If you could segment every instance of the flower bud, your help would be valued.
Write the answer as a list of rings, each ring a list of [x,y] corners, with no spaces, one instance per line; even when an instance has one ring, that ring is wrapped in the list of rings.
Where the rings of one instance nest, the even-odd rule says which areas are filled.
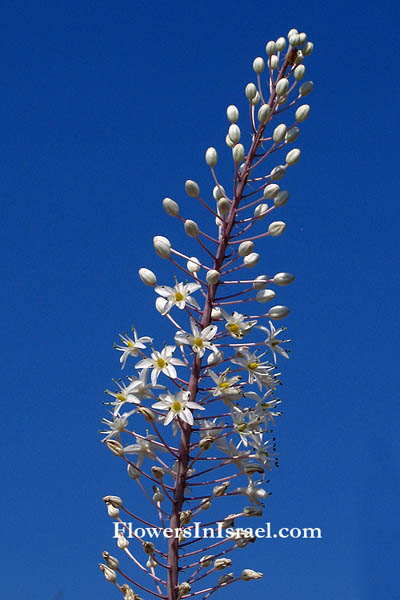
[[[123,596],[124,600],[142,600],[137,594],[133,592],[132,588],[127,584],[123,584],[120,588],[120,589],[123,594]]]
[[[283,78],[278,81],[278,82],[276,86],[276,94],[277,96],[281,96],[285,95],[289,87],[289,82],[287,78]]]
[[[279,65],[279,61],[277,56],[276,55],[272,55],[269,59],[268,61],[269,67],[272,69],[270,70],[275,70],[277,69]]]
[[[226,198],[222,198],[217,202],[218,213],[225,217],[229,212],[231,208],[231,202]]]
[[[122,549],[123,550],[129,547],[129,542],[125,537],[123,533],[124,532],[119,532],[118,535],[117,544],[118,548]]]
[[[105,441],[106,446],[110,449],[113,454],[117,456],[123,456],[124,454],[124,449],[121,443],[115,440],[111,439]]]
[[[148,541],[144,541],[143,543],[142,541],[142,546],[145,553],[149,555],[153,555],[155,550],[155,547],[153,543]]]
[[[303,65],[299,65],[295,68],[294,73],[294,77],[297,81],[301,80],[304,76],[305,72],[305,66]]]
[[[260,474],[264,473],[264,467],[259,464],[253,463],[245,466],[244,470],[246,474],[252,475],[257,473]]]
[[[198,236],[199,234],[199,229],[197,223],[191,220],[186,220],[184,224],[185,231],[187,235],[194,238]]]
[[[225,197],[225,191],[222,185],[215,185],[213,189],[213,196],[216,201],[220,200],[221,198]]]
[[[305,43],[307,39],[307,37],[306,33],[303,32],[299,34],[299,44],[301,45]]]
[[[232,563],[231,559],[225,558],[219,558],[214,561],[214,568],[218,570],[222,570],[228,567],[229,565],[230,567]]]
[[[281,235],[284,231],[286,227],[285,223],[281,221],[275,221],[270,224],[268,228],[268,234],[273,237],[275,237]]]
[[[270,176],[271,174],[271,180],[274,181],[280,180],[285,174],[286,172],[286,166],[284,165],[280,165],[272,169]]]
[[[177,598],[178,600],[183,596],[189,594],[189,593],[191,590],[191,585],[187,582],[182,582],[178,587],[178,593]]]
[[[312,42],[308,42],[303,46],[302,51],[303,55],[306,56],[312,54],[314,48],[314,44]]]
[[[269,184],[264,188],[264,192],[263,193],[264,199],[271,199],[275,197],[279,191],[280,189],[279,185],[275,184]]]
[[[170,242],[166,237],[162,236],[155,236],[153,239],[153,243],[154,249],[157,255],[162,258],[167,260],[170,256],[171,243]]]
[[[107,511],[110,518],[117,518],[119,515],[119,510],[120,509],[116,508],[110,504],[108,504],[107,507]]]
[[[179,206],[175,201],[170,198],[167,197],[163,199],[163,207],[166,213],[170,216],[174,217],[178,217],[179,215]]]
[[[269,41],[266,45],[266,52],[268,56],[274,55],[277,49],[276,43],[273,41]]]
[[[222,313],[220,308],[218,307],[213,307],[211,313],[211,317],[213,320],[217,320],[222,318]]]
[[[244,147],[242,144],[237,144],[233,147],[232,151],[233,161],[237,164],[243,161],[245,152]]]
[[[263,289],[258,292],[256,296],[256,301],[260,303],[265,303],[272,300],[276,295],[274,291],[269,289]]]
[[[299,51],[298,49],[297,55],[295,60],[295,64],[297,65],[301,64],[304,59],[304,56],[300,49]]]
[[[294,142],[297,138],[300,132],[300,130],[297,126],[293,126],[287,131],[286,136],[286,141],[289,143]]]
[[[185,183],[185,190],[187,194],[191,197],[198,197],[200,194],[200,190],[198,185],[195,181],[191,180],[187,180]]]
[[[239,142],[241,134],[240,129],[237,124],[231,124],[229,128],[228,133],[229,137],[235,144]]]
[[[263,218],[267,215],[268,208],[268,204],[264,203],[262,203],[255,207],[254,212],[254,217],[259,220]]]
[[[252,105],[256,106],[260,101],[260,96],[258,92],[256,92],[256,94],[251,100]]]
[[[206,277],[207,282],[212,285],[217,283],[218,282],[220,278],[220,273],[216,270],[212,269],[207,272]]]
[[[300,43],[300,36],[297,34],[293,34],[288,37],[289,43],[292,47],[297,47]]]
[[[206,451],[212,446],[214,442],[214,438],[210,437],[205,437],[201,439],[199,443],[199,448],[204,451]]]
[[[166,314],[166,313],[165,309],[168,303],[168,301],[164,298],[160,296],[158,296],[155,301],[155,305],[156,309],[159,313],[163,315]]]
[[[140,268],[138,272],[140,278],[143,283],[149,286],[155,286],[157,282],[156,277],[156,275],[150,270],[146,268]]]
[[[240,576],[240,579],[247,581],[254,579],[259,579],[263,577],[263,573],[261,572],[256,572],[250,569],[247,569],[243,570]]]
[[[201,510],[207,510],[211,507],[211,503],[209,499],[204,499],[200,502],[200,506]]]
[[[302,122],[306,120],[309,115],[310,111],[310,106],[306,104],[301,106],[297,109],[295,114],[295,118],[297,122]]]
[[[244,257],[243,263],[246,267],[250,268],[254,267],[259,261],[260,257],[261,256],[257,253],[254,252]]]
[[[285,272],[279,272],[281,273],[277,273],[273,278],[273,281],[276,285],[283,286],[287,285],[293,282],[295,278],[293,274]]]
[[[228,134],[227,133],[225,140],[227,146],[231,148],[233,148],[235,146],[235,142],[232,141]]]
[[[205,159],[208,166],[213,167],[217,164],[218,157],[217,152],[214,147],[209,147],[211,148],[208,148],[205,155]]]
[[[287,202],[289,198],[289,192],[286,190],[281,190],[276,196],[274,200],[274,204],[276,207],[280,207],[284,206]]]
[[[217,583],[219,586],[223,586],[233,581],[234,577],[234,575],[231,571],[231,573],[228,573],[221,576],[217,579]]]
[[[278,320],[284,318],[289,314],[290,310],[288,307],[278,305],[273,307],[268,311],[268,317],[274,320]]]
[[[119,567],[119,563],[118,559],[110,555],[109,552],[105,551],[102,554],[102,556],[105,560],[107,564],[107,566],[111,568],[112,569],[118,569]]]
[[[248,83],[245,89],[245,93],[246,97],[250,100],[254,98],[256,96],[257,90],[255,85],[253,84],[255,83]]]
[[[213,490],[213,495],[217,497],[220,497],[224,495],[226,491],[230,484],[229,482],[225,482],[221,484],[214,487]]]
[[[156,466],[152,466],[151,468],[153,476],[161,481],[163,478],[165,474],[165,471],[160,467]]]
[[[263,58],[259,57],[257,57],[253,62],[253,69],[257,74],[261,74],[263,71],[265,67],[264,61]]]
[[[313,87],[313,82],[311,81],[307,81],[302,84],[299,89],[299,95],[303,97],[308,95],[312,91]]]
[[[229,105],[226,111],[228,120],[232,123],[234,123],[238,120],[239,116],[239,112],[236,106],[234,105]]]
[[[279,37],[276,42],[276,49],[279,51],[283,51],[286,47],[286,39],[283,37]]]
[[[288,38],[293,35],[294,35],[298,34],[298,30],[294,28],[293,28],[289,30],[288,34]]]
[[[191,510],[185,510],[180,513],[180,523],[181,527],[183,525],[189,524],[191,520],[192,512]]]
[[[222,525],[222,529],[226,529],[234,526],[235,516],[237,515],[233,514],[230,514],[224,518]]]
[[[200,266],[199,260],[195,257],[190,257],[190,258],[187,262],[187,270],[191,272],[190,273],[194,274],[198,272],[199,271],[201,267]]]
[[[254,247],[254,243],[251,241],[243,241],[239,246],[238,252],[239,256],[246,256],[253,252]]]
[[[143,406],[139,406],[136,411],[140,414],[142,414],[147,422],[153,422],[155,421],[155,417],[153,412],[147,407]]]
[[[161,491],[159,487],[155,486],[153,486],[153,501],[157,503],[161,502],[164,500],[164,496]]]
[[[286,163],[290,166],[291,166],[297,163],[300,157],[301,153],[300,149],[296,148],[288,152],[286,156]]]
[[[127,471],[128,475],[131,479],[136,480],[140,478],[140,471],[133,466],[132,464],[128,464],[127,467]]]
[[[256,278],[253,284],[253,288],[257,290],[261,290],[265,288],[268,283],[269,279],[268,275],[261,275],[257,277]]]
[[[210,566],[214,558],[214,556],[212,555],[206,555],[202,557],[199,562],[203,568],[206,567]]]
[[[102,571],[104,575],[106,580],[113,583],[116,581],[117,576],[115,571],[107,566],[100,563],[99,566],[100,570]]]
[[[262,508],[252,507],[244,507],[243,512],[244,516],[249,517],[261,517],[263,513],[263,509]]]
[[[273,134],[273,142],[278,143],[284,140],[286,134],[287,128],[285,124],[280,124],[274,129]]]
[[[271,107],[267,104],[263,104],[258,111],[258,119],[261,124],[264,124],[267,120],[271,112]]]
[[[151,557],[153,556],[149,556],[148,560],[146,561],[146,565],[149,569],[156,568],[157,564],[155,560]]]

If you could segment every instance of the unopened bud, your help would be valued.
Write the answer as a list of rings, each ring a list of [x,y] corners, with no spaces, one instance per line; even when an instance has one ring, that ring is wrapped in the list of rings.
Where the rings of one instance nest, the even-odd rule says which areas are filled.
[[[266,45],[266,52],[268,56],[274,55],[277,49],[276,43],[273,41],[269,41]]]
[[[314,48],[314,44],[312,42],[308,42],[303,46],[302,51],[303,55],[306,56],[312,54]]]
[[[203,499],[200,504],[200,509],[203,510],[207,510],[211,507],[211,503],[209,499]]]
[[[192,512],[191,510],[185,510],[180,513],[180,525],[184,525],[189,524],[191,520]]]
[[[244,516],[249,517],[261,517],[263,514],[263,510],[262,508],[252,507],[244,507],[243,512]]]
[[[257,91],[256,86],[252,83],[248,83],[245,89],[245,93],[246,97],[250,100],[254,98],[256,95]]]
[[[275,237],[281,235],[284,231],[286,227],[285,223],[281,221],[275,221],[270,224],[268,228],[268,232],[270,236]]]
[[[300,36],[297,34],[293,34],[288,37],[289,43],[291,46],[296,47],[300,44]]]
[[[107,511],[109,516],[114,519],[118,517],[119,515],[119,509],[115,507],[110,504],[107,504]]]
[[[153,488],[153,501],[157,503],[161,502],[164,500],[164,496],[161,491],[159,487],[154,485]]]
[[[293,28],[289,30],[288,34],[288,38],[293,35],[294,35],[298,34],[298,30],[295,28]]]
[[[286,136],[286,141],[289,143],[294,142],[297,138],[299,136],[300,130],[297,126],[293,126],[287,131]]]
[[[271,55],[268,61],[269,67],[272,69],[270,70],[275,70],[278,68],[279,64],[278,56],[275,55]]]
[[[101,499],[107,504],[109,504],[117,508],[122,508],[123,506],[123,502],[121,498],[117,496],[109,495],[106,496]]]
[[[287,128],[285,124],[280,124],[274,129],[273,134],[273,142],[278,143],[284,140],[286,134]]]
[[[154,422],[155,418],[155,416],[153,412],[148,408],[143,406],[139,406],[137,409],[138,414],[142,414],[147,422]]]
[[[134,465],[130,464],[128,464],[127,467],[127,472],[129,477],[134,480],[138,480],[140,477],[140,472]]]
[[[220,200],[221,198],[225,197],[225,191],[222,185],[215,185],[213,189],[213,196],[216,201]]]
[[[264,203],[260,203],[254,210],[254,217],[259,220],[264,218],[267,214],[268,210],[268,204]]]
[[[264,124],[267,120],[271,113],[271,107],[267,104],[263,104],[258,111],[258,119],[261,124]]]
[[[234,123],[238,120],[239,116],[239,112],[236,106],[234,105],[229,105],[226,111],[228,120],[232,123]]]
[[[214,147],[209,147],[211,148],[208,148],[205,155],[205,159],[208,166],[213,167],[217,164],[218,157],[217,152]]]
[[[218,201],[217,205],[218,211],[222,216],[226,216],[229,212],[231,207],[231,202],[226,198],[222,198]]]
[[[276,207],[280,207],[284,206],[287,202],[289,198],[289,192],[286,190],[281,190],[276,196],[274,199],[274,204]]]
[[[229,128],[228,133],[229,137],[235,144],[239,142],[241,134],[240,128],[236,124],[232,124]]]
[[[146,562],[146,566],[150,569],[152,569],[156,568],[157,564],[157,563],[152,556],[149,556],[148,560]]]
[[[153,555],[155,550],[155,547],[153,543],[148,541],[143,541],[142,544],[143,549],[146,554]]]
[[[276,294],[273,290],[267,289],[261,289],[256,295],[256,301],[260,303],[265,303],[272,300],[276,295]]]
[[[278,81],[278,82],[276,86],[276,94],[277,96],[281,96],[285,95],[287,91],[289,86],[289,82],[287,78],[283,78]]]
[[[253,69],[257,74],[261,74],[263,71],[265,67],[264,61],[263,58],[259,57],[257,57],[253,62]]]
[[[305,74],[305,70],[306,70],[304,65],[299,65],[295,68],[294,73],[294,77],[297,81],[301,80],[304,76]]]
[[[167,197],[163,199],[163,207],[166,213],[171,216],[174,217],[178,217],[179,215],[179,206],[175,201],[170,198]]]
[[[99,566],[100,569],[103,573],[106,580],[113,583],[116,581],[117,576],[115,571],[106,565],[100,563]]]
[[[199,260],[195,257],[190,257],[190,258],[187,262],[187,267],[188,271],[193,274],[197,273],[200,269],[201,268],[200,265]]]
[[[290,310],[288,307],[278,305],[273,307],[268,311],[268,317],[274,320],[278,320],[284,318],[289,314]]]
[[[119,563],[118,559],[110,555],[109,552],[105,551],[102,554],[102,555],[106,562],[108,567],[110,567],[112,569],[118,569],[119,567]]]
[[[251,475],[256,474],[256,473],[260,474],[264,473],[264,469],[262,465],[261,464],[257,464],[253,463],[255,464],[250,464],[245,466],[244,470],[246,474]]]
[[[225,558],[219,558],[214,561],[214,568],[218,570],[222,570],[228,567],[229,565],[230,567],[232,563],[231,559]]]
[[[287,285],[293,282],[295,278],[296,277],[292,274],[287,272],[281,272],[277,274],[273,277],[273,281],[276,285],[283,286]]]
[[[268,275],[259,275],[255,280],[253,284],[253,288],[257,290],[261,290],[265,288],[269,281],[269,279]]]
[[[213,320],[217,320],[222,318],[222,313],[220,308],[218,307],[214,307],[211,311],[211,317]]]
[[[286,171],[286,166],[284,165],[279,165],[273,169],[272,170],[270,176],[271,174],[271,180],[273,181],[277,181],[281,179],[285,175]]]
[[[311,81],[307,81],[302,84],[299,89],[299,95],[303,97],[308,95],[313,89],[313,82]]]
[[[222,526],[223,529],[226,529],[234,526],[235,516],[237,515],[233,514],[229,514],[231,515],[226,516],[223,521]]]
[[[115,440],[110,439],[106,441],[105,442],[106,446],[110,449],[113,454],[117,456],[123,456],[124,454],[124,449],[121,443]]]
[[[228,488],[230,484],[229,482],[225,482],[221,484],[214,487],[213,490],[213,495],[217,497],[223,496]]]
[[[223,586],[233,581],[234,579],[234,575],[231,571],[231,573],[228,573],[221,576],[217,579],[217,583],[219,586]]]
[[[228,134],[227,133],[225,140],[227,146],[231,148],[233,148],[235,146],[235,142],[232,141]]]
[[[244,257],[243,263],[246,267],[250,268],[254,267],[259,261],[260,257],[261,256],[257,253],[254,252]]]
[[[177,596],[178,600],[183,596],[189,594],[189,593],[191,590],[191,585],[187,582],[182,582],[178,587],[178,594]]]
[[[163,478],[165,474],[165,471],[160,467],[156,466],[152,466],[151,469],[154,476],[155,477],[161,481]]]
[[[307,39],[307,37],[306,33],[302,32],[303,33],[299,33],[299,43],[300,45],[305,43]]]
[[[168,301],[164,298],[160,296],[158,296],[155,301],[156,310],[161,314],[163,315],[167,313],[166,307],[168,303]]]
[[[125,537],[123,533],[124,532],[119,532],[118,535],[117,544],[118,548],[122,549],[123,550],[129,547],[129,542]]]
[[[232,148],[232,153],[233,159],[236,164],[242,162],[244,157],[245,152],[244,147],[242,144],[237,144]]]
[[[213,444],[214,442],[214,438],[210,437],[205,437],[201,439],[199,443],[199,448],[204,451],[208,450]]]
[[[260,95],[257,91],[256,94],[251,100],[252,105],[256,106],[260,101]]]
[[[157,282],[156,275],[150,270],[146,268],[140,268],[138,272],[141,280],[145,285],[151,286],[155,286]]]
[[[200,564],[203,568],[206,567],[210,566],[214,558],[214,556],[212,555],[205,555],[199,560]]]
[[[195,181],[191,180],[187,180],[185,183],[185,190],[187,194],[191,197],[198,197],[200,194],[200,190],[198,185]]]
[[[296,110],[295,114],[295,118],[297,122],[301,122],[305,121],[308,117],[310,112],[310,106],[306,104],[301,106]]]
[[[264,189],[263,195],[265,199],[271,199],[275,197],[279,191],[280,189],[279,185],[275,184],[268,184]]]
[[[212,285],[217,283],[219,281],[220,277],[220,273],[217,271],[213,269],[212,269],[207,272],[206,277],[207,282]]]
[[[123,594],[123,596],[124,600],[142,600],[132,589],[128,584],[123,584],[120,589]]]
[[[154,249],[157,254],[160,258],[167,259],[170,257],[170,253],[171,245],[170,241],[167,238],[163,236],[155,236],[153,239],[153,243]]]
[[[251,241],[243,241],[239,246],[238,252],[239,256],[246,256],[252,253],[254,248],[254,243]]]
[[[186,234],[190,237],[196,238],[199,234],[199,230],[198,226],[196,222],[189,219],[185,221],[184,226]]]
[[[224,355],[222,351],[221,350],[217,350],[210,353],[207,359],[207,363],[209,366],[213,366],[218,364],[222,362]]]
[[[263,577],[263,573],[261,572],[256,572],[250,569],[247,569],[243,570],[240,576],[240,579],[247,581],[254,579],[259,579]]]
[[[296,148],[288,152],[286,156],[286,163],[290,166],[291,166],[297,163],[300,157],[301,153],[300,149]]]
[[[276,42],[276,47],[278,51],[283,51],[286,47],[286,39],[283,37],[279,37]]]

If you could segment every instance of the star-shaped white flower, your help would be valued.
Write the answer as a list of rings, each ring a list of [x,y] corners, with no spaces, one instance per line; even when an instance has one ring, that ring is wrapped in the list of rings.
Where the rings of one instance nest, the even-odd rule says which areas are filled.
[[[240,347],[236,352],[235,357],[231,359],[231,362],[238,365],[248,372],[248,383],[251,384],[256,383],[261,391],[262,388],[262,376],[266,374],[271,367],[269,363],[265,361],[261,361],[263,354],[258,356],[256,353],[251,353],[245,348]]]
[[[140,468],[146,458],[155,460],[157,449],[166,452],[166,449],[153,443],[157,438],[153,435],[148,434],[145,439],[140,438],[136,436],[136,444],[132,444],[124,448],[124,454],[136,454],[138,458],[137,457],[136,467]]]
[[[270,348],[273,355],[275,364],[276,364],[276,357],[277,353],[284,357],[288,359],[289,357],[288,353],[285,349],[281,348],[280,344],[284,343],[288,343],[292,340],[278,340],[277,337],[279,334],[287,329],[286,327],[276,329],[271,321],[269,321],[270,329],[266,327],[262,326],[257,327],[261,330],[265,331],[268,335],[267,339],[265,340],[265,344]]]
[[[109,427],[109,430],[99,432],[103,435],[106,435],[106,437],[102,439],[103,443],[111,439],[115,436],[119,439],[121,434],[126,428],[128,424],[128,417],[134,412],[134,410],[128,413],[124,413],[121,415],[113,416],[113,420],[110,420],[103,418],[102,423]]]
[[[181,310],[185,308],[186,303],[187,303],[197,308],[200,308],[196,300],[190,295],[197,291],[202,285],[195,283],[182,284],[184,283],[177,282],[174,287],[162,286],[157,286],[154,291],[167,301],[164,303],[156,305],[162,309],[160,311],[162,315],[167,314],[174,305]]]
[[[164,425],[168,425],[173,419],[180,419],[190,425],[193,425],[194,421],[192,413],[190,409],[204,410],[204,407],[197,403],[190,401],[190,392],[182,390],[175,395],[169,394],[160,395],[160,401],[152,405],[153,408],[164,410],[168,410],[168,413],[165,418]]]
[[[245,321],[246,315],[241,314],[235,311],[230,315],[226,311],[221,309],[221,313],[226,321],[225,328],[228,330],[232,337],[240,339],[245,335],[250,332],[252,328],[256,325],[257,321],[255,320],[249,321]]]
[[[145,344],[152,343],[152,338],[145,336],[138,338],[136,331],[134,327],[132,327],[133,339],[124,332],[124,335],[120,334],[119,335],[124,345],[119,345],[115,344],[114,348],[122,353],[120,360],[122,364],[122,369],[125,367],[127,359],[130,356],[136,357],[139,355],[139,351],[146,348]]]
[[[241,380],[241,376],[236,376],[229,378],[227,377],[231,369],[228,368],[222,372],[218,374],[208,368],[208,373],[209,375],[216,385],[213,391],[213,396],[217,397],[221,396],[224,401],[226,400],[229,404],[233,400],[237,399],[241,396],[242,392],[240,387],[234,385]]]
[[[269,389],[261,398],[255,391],[244,392],[244,396],[252,399],[256,401],[256,405],[253,410],[253,413],[256,418],[258,418],[267,425],[269,420],[274,426],[274,417],[281,416],[282,412],[280,411],[275,412],[274,409],[281,403],[281,399],[273,399],[267,400],[268,396],[272,395],[273,390]]]
[[[211,342],[217,332],[218,329],[216,325],[210,325],[201,330],[196,323],[194,319],[190,318],[192,334],[182,331],[178,331],[175,335],[175,342],[179,345],[190,345],[193,351],[201,357],[204,355],[206,349],[213,351],[217,350]]]
[[[126,403],[131,404],[139,405],[140,401],[134,393],[130,390],[130,384],[127,387],[121,379],[121,382],[115,382],[119,389],[115,392],[111,392],[109,389],[105,390],[105,393],[115,398],[115,401],[109,404],[114,406],[114,415],[119,414],[120,407]]]
[[[152,368],[151,379],[152,384],[155,385],[160,374],[162,373],[171,378],[175,379],[178,375],[174,366],[185,366],[185,363],[181,360],[173,357],[173,353],[175,349],[175,346],[165,346],[161,352],[153,351],[150,358],[143,359],[136,364],[134,368],[141,369]]]

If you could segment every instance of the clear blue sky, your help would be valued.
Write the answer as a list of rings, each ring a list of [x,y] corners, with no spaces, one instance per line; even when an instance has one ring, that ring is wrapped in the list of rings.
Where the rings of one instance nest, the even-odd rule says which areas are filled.
[[[398,39],[399,8],[395,2],[210,2],[60,1],[3,2],[0,28],[1,68],[1,158],[0,195],[2,376],[3,402],[1,529],[2,599],[55,600],[62,591],[64,600],[106,600],[119,597],[97,569],[102,550],[114,551],[111,526],[100,498],[107,493],[131,494],[132,486],[118,462],[100,443],[103,391],[120,373],[118,359],[111,347],[119,332],[140,323],[140,333],[163,339],[171,331],[152,309],[153,293],[138,282],[137,269],[144,264],[160,273],[166,266],[153,255],[151,237],[160,233],[176,239],[179,231],[159,206],[166,194],[185,204],[183,185],[186,178],[197,179],[205,190],[211,183],[203,157],[210,144],[225,153],[226,106],[233,102],[243,107],[243,86],[252,79],[251,60],[264,52],[265,43],[297,27],[315,42],[315,53],[308,62],[308,72],[315,83],[310,120],[305,123],[300,143],[304,155],[288,179],[292,199],[284,209],[288,230],[264,259],[268,271],[293,271],[298,279],[279,298],[293,310],[286,323],[293,339],[292,358],[283,365],[285,414],[277,429],[281,468],[273,473],[267,517],[274,526],[319,526],[323,532],[323,541],[258,541],[235,560],[266,574],[262,583],[243,584],[218,595],[222,600],[239,598],[248,593],[274,600],[351,600],[399,597],[394,548],[398,545],[398,361],[397,357],[399,276]]]

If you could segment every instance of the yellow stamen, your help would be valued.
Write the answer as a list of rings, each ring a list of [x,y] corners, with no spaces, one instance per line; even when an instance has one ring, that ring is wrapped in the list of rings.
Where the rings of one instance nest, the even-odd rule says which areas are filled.
[[[121,393],[117,393],[116,395],[116,399],[122,402],[125,402],[126,400],[126,395],[125,395]]]
[[[203,345],[203,341],[201,337],[196,337],[198,338],[194,338],[193,343],[193,345],[195,345],[199,347],[202,347]]]
[[[230,387],[230,383],[228,382],[223,382],[219,384],[219,387],[223,389],[225,389],[229,387]]]
[[[228,329],[233,333],[237,333],[239,330],[239,325],[235,323],[232,323],[227,325]]]
[[[258,366],[258,362],[256,361],[254,362],[252,362],[248,364],[248,368],[251,370],[253,370],[257,368]]]
[[[162,358],[158,358],[156,362],[157,366],[159,369],[163,369],[167,364],[165,360]]]
[[[127,340],[126,345],[131,348],[134,347],[134,344],[132,340]]]
[[[176,400],[172,405],[172,409],[174,412],[178,412],[182,410],[182,406],[180,402]]]
[[[184,300],[184,297],[182,293],[178,291],[178,292],[175,293],[175,300],[178,302]]]

